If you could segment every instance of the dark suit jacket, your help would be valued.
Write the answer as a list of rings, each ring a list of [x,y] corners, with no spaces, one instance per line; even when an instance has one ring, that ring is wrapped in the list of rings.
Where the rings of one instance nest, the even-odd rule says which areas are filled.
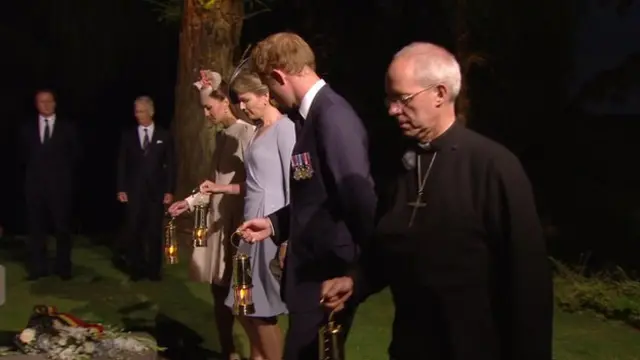
[[[25,188],[28,195],[38,191],[44,191],[58,195],[58,199],[67,199],[71,202],[71,191],[73,187],[74,172],[78,161],[79,151],[79,140],[75,126],[63,118],[57,117],[53,127],[50,140],[47,144],[42,144],[39,127],[39,119],[36,117],[25,124],[21,130],[21,141],[23,145],[25,172]]]
[[[145,196],[152,196],[149,200],[162,198],[165,193],[173,194],[175,186],[175,173],[173,143],[170,133],[155,123],[153,134],[150,143],[149,153],[145,156],[140,140],[137,125],[123,132],[120,144],[120,149],[118,161],[117,182],[117,191],[127,193],[130,203],[137,203]]]
[[[293,178],[295,170],[292,166],[290,185],[290,204],[269,216],[274,226],[274,242],[279,244],[288,239],[289,243],[283,279],[283,297],[290,311],[295,312],[307,311],[319,308],[321,281],[340,276],[344,276],[356,261],[361,247],[369,240],[373,230],[376,199],[368,156],[368,137],[361,121],[347,101],[326,85],[318,93],[312,103],[306,120],[295,120],[303,122],[292,155],[308,153],[315,173],[310,179],[297,180]]]

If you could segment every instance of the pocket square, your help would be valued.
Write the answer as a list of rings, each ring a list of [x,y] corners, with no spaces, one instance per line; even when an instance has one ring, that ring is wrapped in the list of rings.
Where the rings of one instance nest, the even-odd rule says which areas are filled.
[[[162,140],[158,140],[157,139],[156,144],[160,144],[164,142]]]

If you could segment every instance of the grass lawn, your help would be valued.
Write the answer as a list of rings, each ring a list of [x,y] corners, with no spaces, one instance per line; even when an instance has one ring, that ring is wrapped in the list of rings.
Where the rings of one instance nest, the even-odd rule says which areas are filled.
[[[216,331],[212,322],[213,314],[208,285],[187,281],[185,263],[166,267],[165,279],[158,283],[146,282],[132,283],[118,270],[112,266],[109,251],[104,247],[82,242],[76,245],[74,256],[77,277],[68,283],[54,278],[31,283],[24,282],[25,273],[18,259],[22,252],[15,242],[8,243],[5,239],[0,241],[0,262],[7,270],[7,302],[0,307],[0,342],[6,342],[25,325],[33,306],[37,304],[55,305],[62,311],[69,312],[85,319],[145,330],[156,336],[160,344],[169,348],[166,354],[168,358],[197,360],[216,358],[217,340]],[[555,360],[640,360],[640,332],[617,322],[606,322],[589,315],[577,315],[558,312],[556,316]],[[382,292],[360,307],[347,347],[350,360],[385,360],[393,312],[393,305],[388,292]],[[240,328],[236,328],[237,340],[246,353],[246,341]]]

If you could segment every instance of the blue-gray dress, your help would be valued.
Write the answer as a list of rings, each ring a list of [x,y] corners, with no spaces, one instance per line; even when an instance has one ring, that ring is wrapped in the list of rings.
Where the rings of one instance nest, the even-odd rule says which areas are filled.
[[[295,127],[292,121],[285,116],[265,130],[257,137],[253,137],[245,153],[246,183],[246,192],[244,206],[244,216],[246,220],[266,216],[289,204],[289,175],[291,154],[295,143]],[[252,294],[256,312],[249,316],[258,317],[270,317],[279,315],[287,312],[286,306],[281,298],[279,283],[270,270],[270,263],[276,256],[278,248],[270,238],[254,244],[241,242],[238,251],[250,255],[251,259],[253,287]],[[232,307],[234,299],[232,288],[225,302],[227,306]]]

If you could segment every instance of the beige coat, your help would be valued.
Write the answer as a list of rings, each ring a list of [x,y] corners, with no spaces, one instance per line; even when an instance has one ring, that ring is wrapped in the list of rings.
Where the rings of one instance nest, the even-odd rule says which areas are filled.
[[[209,202],[209,208],[207,246],[193,249],[190,271],[191,278],[196,281],[212,283],[228,287],[231,277],[231,270],[230,261],[235,249],[230,243],[230,236],[242,224],[244,195],[234,195],[216,194],[212,196],[197,194],[191,196],[186,199],[191,209],[195,205]],[[217,184],[242,184],[245,180],[244,153],[255,131],[255,127],[239,119],[236,123],[221,131],[218,135],[212,161],[212,175],[210,180]]]

